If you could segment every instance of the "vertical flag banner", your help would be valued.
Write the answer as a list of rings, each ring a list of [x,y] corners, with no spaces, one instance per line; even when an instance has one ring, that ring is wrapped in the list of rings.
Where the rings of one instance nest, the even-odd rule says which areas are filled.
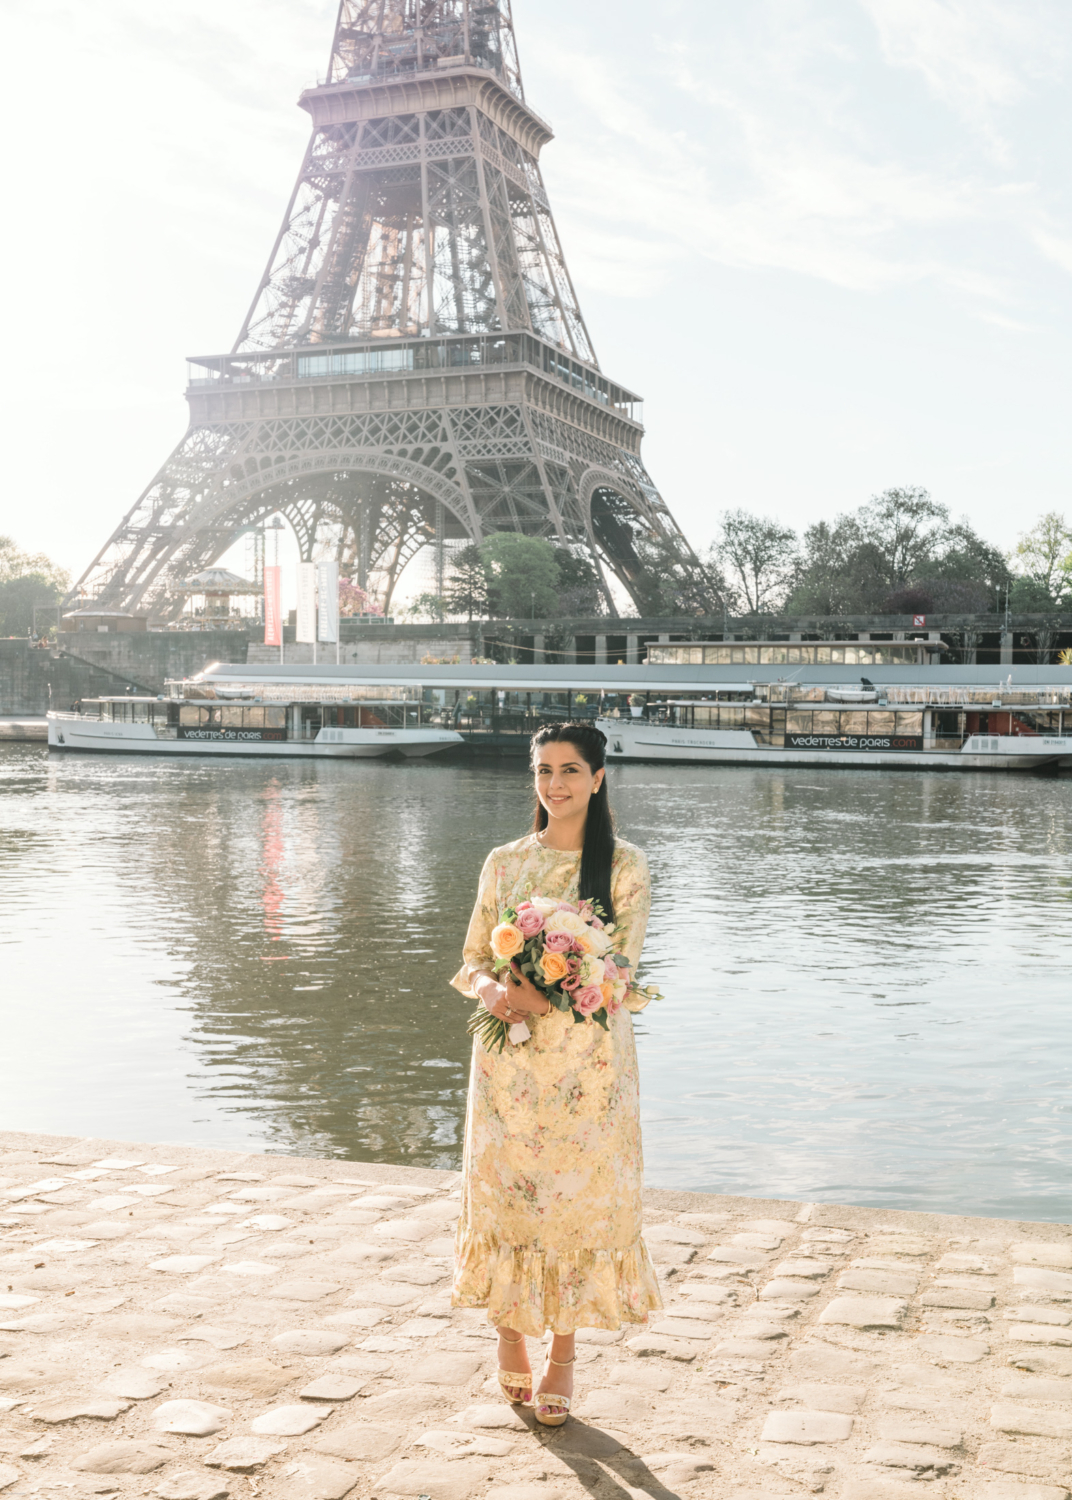
[[[318,640],[323,643],[337,643],[339,636],[339,608],[338,599],[339,569],[337,561],[328,561],[317,564],[317,577],[319,601],[318,612]]]
[[[263,570],[264,582],[265,625],[264,644],[282,647],[283,641],[281,611],[281,567],[277,565],[265,565]]]
[[[316,600],[317,564],[310,562],[300,562],[298,566],[298,582],[296,624],[296,641],[302,643],[313,643],[316,639]]]

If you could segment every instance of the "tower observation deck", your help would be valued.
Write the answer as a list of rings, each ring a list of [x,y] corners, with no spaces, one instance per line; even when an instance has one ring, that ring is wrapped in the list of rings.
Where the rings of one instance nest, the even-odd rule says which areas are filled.
[[[165,621],[181,609],[183,579],[214,563],[245,530],[280,512],[294,526],[304,558],[329,552],[387,607],[403,568],[420,551],[511,530],[541,537],[589,556],[611,602],[610,575],[641,605],[652,545],[683,582],[699,578],[697,561],[642,464],[640,398],[602,374],[578,303],[541,176],[538,156],[553,132],[525,101],[508,0],[341,0],[326,78],[299,98],[312,120],[312,135],[266,268],[231,352],[192,358],[187,432],[74,589],[111,608],[148,610]]]

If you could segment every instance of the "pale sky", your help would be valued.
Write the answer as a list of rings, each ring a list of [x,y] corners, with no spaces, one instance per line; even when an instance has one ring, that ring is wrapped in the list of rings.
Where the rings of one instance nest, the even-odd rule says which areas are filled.
[[[1072,273],[1068,83],[1072,6],[1056,0],[583,0],[513,0],[527,96],[558,133],[541,159],[567,256],[603,369],[646,397],[645,461],[680,524],[698,548],[713,536],[719,511],[741,505],[803,527],[893,485],[921,484],[1003,547],[1046,509],[1070,511],[1069,332]],[[0,270],[10,313],[3,408],[8,434],[0,529],[80,574],[186,429],[184,357],[231,347],[271,247],[308,137],[308,118],[293,101],[325,68],[336,6],[328,0],[192,0],[173,8],[132,0],[6,0],[0,68],[7,220]]]

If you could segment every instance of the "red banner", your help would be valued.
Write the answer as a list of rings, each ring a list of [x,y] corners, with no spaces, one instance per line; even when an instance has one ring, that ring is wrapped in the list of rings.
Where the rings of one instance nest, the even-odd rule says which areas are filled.
[[[281,567],[277,565],[265,565],[264,570],[264,615],[265,623],[264,644],[270,646],[282,646],[281,595]]]

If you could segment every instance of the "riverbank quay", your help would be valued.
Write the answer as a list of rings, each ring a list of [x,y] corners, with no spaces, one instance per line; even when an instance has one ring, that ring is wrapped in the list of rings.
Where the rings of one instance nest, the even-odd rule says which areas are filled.
[[[0,715],[0,742],[11,741],[34,741],[47,742],[48,735],[47,726],[47,719],[44,715],[38,716],[16,716]]]
[[[481,1311],[451,1310],[449,1292],[459,1175],[426,1169],[0,1131],[0,1494],[8,1497],[108,1495],[213,1500],[234,1496],[435,1500],[644,1500],[781,1500],[804,1494],[870,1500],[925,1494],[949,1500],[1068,1500],[1072,1411],[1072,1237],[1067,1226],[664,1191],[646,1194],[646,1234],[667,1303],[648,1328],[579,1334],[575,1412],[563,1429],[547,1430],[497,1396],[494,1339]]]

